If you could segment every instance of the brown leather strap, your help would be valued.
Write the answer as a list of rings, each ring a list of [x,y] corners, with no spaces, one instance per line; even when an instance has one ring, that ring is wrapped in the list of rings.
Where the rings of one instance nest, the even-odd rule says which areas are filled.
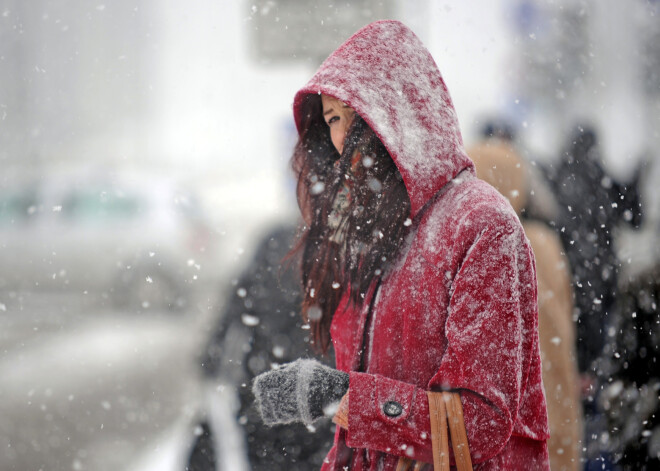
[[[453,450],[457,471],[473,471],[472,466],[460,395],[452,392],[437,392],[427,391],[429,410],[434,467],[434,471],[450,471],[449,450],[449,433],[451,433]],[[420,462],[415,462],[411,459],[406,457],[400,457],[395,471],[409,471],[414,462],[414,471],[420,471],[426,463]]]
[[[417,461],[416,460],[415,465],[413,471],[422,471],[422,470],[426,465],[428,463]]]
[[[411,466],[413,462],[413,460],[407,457],[405,457],[401,456],[397,464],[396,471],[409,471]]]
[[[419,461],[414,461],[410,458],[401,456],[397,464],[396,471],[410,471],[412,465],[412,471],[421,471],[426,467],[427,463]]]
[[[459,393],[443,392],[444,401],[446,404],[446,409],[450,433],[451,433],[452,447],[458,471],[472,471],[472,466],[468,442],[464,421],[463,410]]]
[[[450,467],[449,462],[449,452],[446,407],[444,398],[442,393],[427,391],[429,407],[431,436],[434,465],[434,471],[449,471]]]

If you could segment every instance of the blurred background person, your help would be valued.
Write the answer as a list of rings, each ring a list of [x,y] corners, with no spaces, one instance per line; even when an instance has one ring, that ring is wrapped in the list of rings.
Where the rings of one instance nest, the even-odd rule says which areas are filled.
[[[615,315],[618,284],[619,262],[615,239],[618,226],[625,224],[637,229],[641,226],[643,215],[641,201],[640,181],[642,166],[637,167],[630,182],[620,182],[604,169],[596,129],[584,124],[576,126],[569,136],[559,164],[550,169],[550,178],[553,183],[560,209],[556,225],[570,263],[573,278],[577,319],[578,347],[578,364],[581,372],[594,378],[599,374],[597,362],[601,358],[607,335],[607,328]]]
[[[262,424],[251,390],[252,381],[255,376],[269,370],[275,365],[313,356],[314,352],[309,343],[309,330],[303,330],[303,322],[299,313],[301,298],[299,263],[284,260],[295,242],[295,225],[281,224],[272,228],[258,244],[252,260],[229,290],[226,307],[208,341],[200,362],[208,391],[206,407],[197,432],[198,436],[191,451],[186,471],[215,471],[223,460],[219,454],[224,447],[220,444],[228,429],[213,412],[218,396],[214,392],[220,384],[236,392],[239,402],[235,416],[247,453],[248,469],[256,471],[297,471],[318,470],[333,441],[334,425],[328,420],[320,421],[313,430],[301,424],[280,425],[269,427]],[[318,359],[328,365],[335,365],[331,354]]]
[[[490,130],[503,129],[501,125],[495,124],[485,126],[485,139],[469,148],[467,152],[475,164],[478,177],[488,182],[507,198],[522,221],[525,232],[530,241],[536,260],[539,312],[539,334],[542,363],[543,382],[545,387],[550,431],[548,446],[551,469],[557,471],[582,470],[582,450],[583,422],[575,347],[575,325],[572,318],[573,301],[569,266],[558,237],[550,226],[544,221],[521,216],[530,199],[530,192],[538,187],[530,185],[528,165],[519,155],[512,142],[513,136],[512,128],[505,133]]]
[[[547,171],[543,165],[539,165],[534,156],[534,152],[527,148],[523,140],[519,138],[516,128],[511,119],[503,115],[488,116],[480,120],[482,123],[475,148],[494,149],[492,153],[514,153],[521,162],[521,167],[524,172],[523,180],[525,184],[526,194],[519,197],[525,201],[520,210],[520,216],[525,219],[530,219],[542,221],[552,226],[558,217],[560,211],[558,202],[553,188],[547,176]],[[511,198],[512,194],[506,197]]]
[[[596,130],[585,124],[576,126],[570,134],[558,165],[550,168],[549,177],[554,187],[560,211],[555,225],[570,263],[575,302],[574,318],[577,322],[577,354],[585,416],[587,469],[611,469],[611,460],[606,421],[598,401],[598,395],[612,373],[607,357],[613,350],[615,330],[619,324],[618,297],[620,263],[615,239],[618,227],[624,223],[638,230],[643,220],[640,181],[642,164],[638,165],[631,180],[626,183],[619,182],[604,169]]]
[[[608,359],[612,362],[611,376],[600,397],[600,405],[606,414],[609,445],[617,462],[623,471],[660,469],[660,402],[658,395],[660,388],[660,289],[660,261],[656,259],[652,267],[635,274],[621,287],[620,294],[621,317],[616,327],[616,344]]]

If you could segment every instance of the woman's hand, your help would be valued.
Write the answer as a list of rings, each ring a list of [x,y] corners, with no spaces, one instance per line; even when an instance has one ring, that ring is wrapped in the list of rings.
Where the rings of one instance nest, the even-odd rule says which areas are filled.
[[[319,418],[327,414],[331,416],[335,409],[330,410],[332,406],[339,402],[348,389],[349,381],[349,374],[327,367],[314,360],[301,359],[277,369],[261,374],[254,379],[253,390],[260,413],[265,424],[269,425],[284,424],[295,422],[302,422],[309,425]]]

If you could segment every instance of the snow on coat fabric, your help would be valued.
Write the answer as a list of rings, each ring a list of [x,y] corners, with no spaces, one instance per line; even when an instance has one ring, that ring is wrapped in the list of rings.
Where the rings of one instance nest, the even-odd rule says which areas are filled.
[[[320,93],[335,97],[353,108],[379,136],[400,170],[411,201],[412,231],[396,262],[384,276],[376,293],[370,292],[359,310],[344,300],[333,317],[331,332],[338,368],[350,373],[349,428],[339,430],[322,469],[394,470],[400,455],[432,463],[427,390],[455,390],[461,393],[470,448],[475,469],[548,469],[546,440],[548,435],[546,407],[542,384],[537,327],[536,283],[533,257],[517,216],[501,194],[475,176],[473,165],[465,153],[454,108],[437,66],[418,38],[400,22],[384,21],[370,24],[351,37],[331,55],[294,99],[294,115],[300,132],[305,95]],[[368,350],[362,353],[368,316]],[[386,407],[396,403],[394,414]]]

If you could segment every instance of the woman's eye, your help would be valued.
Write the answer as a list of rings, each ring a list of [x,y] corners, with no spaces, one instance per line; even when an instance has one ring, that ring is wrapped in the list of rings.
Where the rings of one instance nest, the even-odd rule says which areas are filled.
[[[332,116],[327,122],[328,125],[330,125],[339,120],[339,117],[337,116]]]

